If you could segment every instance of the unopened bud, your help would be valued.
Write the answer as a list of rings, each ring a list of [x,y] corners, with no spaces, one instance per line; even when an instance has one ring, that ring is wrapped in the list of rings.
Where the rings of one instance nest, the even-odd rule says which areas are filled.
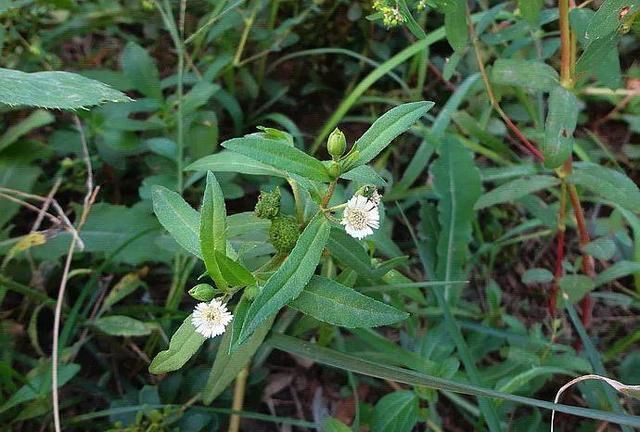
[[[335,160],[339,159],[344,153],[346,149],[346,139],[343,133],[339,128],[335,128],[333,132],[329,135],[327,143],[327,148],[328,152],[332,157]]]
[[[215,290],[212,286],[208,284],[203,283],[195,286],[188,291],[190,296],[197,300],[206,302],[210,301],[214,298]]]

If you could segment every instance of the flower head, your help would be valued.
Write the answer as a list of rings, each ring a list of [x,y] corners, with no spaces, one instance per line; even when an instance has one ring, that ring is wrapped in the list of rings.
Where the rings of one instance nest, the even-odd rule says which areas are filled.
[[[195,327],[197,332],[208,338],[214,337],[224,333],[226,327],[230,322],[234,316],[227,310],[226,304],[217,299],[214,299],[209,302],[204,302],[197,304],[192,315],[192,322]]]
[[[372,201],[361,195],[354,195],[347,203],[343,215],[341,224],[345,226],[345,231],[354,238],[361,239],[369,235],[373,234],[373,229],[379,229],[379,210],[377,205]]]

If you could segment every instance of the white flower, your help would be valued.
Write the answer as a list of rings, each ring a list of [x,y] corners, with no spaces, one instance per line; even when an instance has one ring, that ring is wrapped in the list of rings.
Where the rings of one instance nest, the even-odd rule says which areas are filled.
[[[361,239],[369,235],[373,234],[373,229],[379,229],[379,210],[377,205],[373,202],[365,197],[360,195],[355,195],[347,202],[342,219],[341,224],[345,226],[345,231],[354,238]]]
[[[197,332],[208,338],[214,337],[224,333],[226,327],[231,321],[233,316],[227,309],[226,304],[217,299],[214,299],[209,302],[204,302],[197,304],[192,315],[192,322],[195,327]]]

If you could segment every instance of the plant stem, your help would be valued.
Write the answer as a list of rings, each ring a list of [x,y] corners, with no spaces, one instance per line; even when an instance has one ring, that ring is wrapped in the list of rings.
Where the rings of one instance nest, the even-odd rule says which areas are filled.
[[[236,378],[233,396],[232,409],[235,412],[242,411],[244,401],[247,379],[249,372],[249,367],[245,366],[238,374]],[[240,428],[240,416],[237,414],[233,414],[230,418],[229,427],[228,432],[239,432]]]
[[[337,181],[332,181],[329,185],[327,191],[325,195],[322,199],[321,206],[324,210],[327,206],[334,192],[336,187]]]
[[[572,68],[571,63],[571,34],[569,24],[569,0],[559,0],[558,9],[559,7],[559,21],[561,45],[560,49],[561,61],[560,71],[561,79],[561,83],[565,88],[573,88],[573,80],[571,72]]]
[[[549,313],[553,319],[557,313],[557,294],[559,291],[559,281],[563,274],[563,264],[565,249],[565,240],[566,226],[565,222],[566,216],[567,184],[564,178],[561,178],[561,187],[560,204],[557,224],[556,255],[556,259],[553,285],[549,300]]]

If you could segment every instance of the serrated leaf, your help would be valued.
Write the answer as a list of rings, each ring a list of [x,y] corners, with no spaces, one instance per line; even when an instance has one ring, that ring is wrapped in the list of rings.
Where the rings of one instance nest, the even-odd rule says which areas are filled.
[[[223,194],[222,190],[213,173],[209,171],[207,173],[205,190],[201,209],[200,220],[200,248],[205,264],[207,271],[214,281],[219,289],[225,290],[227,287],[227,282],[221,273],[217,259],[216,251],[225,254],[226,248],[226,211]]]
[[[241,138],[236,138],[223,142],[221,145],[229,150],[239,153],[246,156],[282,171],[299,175],[313,180],[322,181],[330,181],[331,177],[322,162],[308,155],[302,151],[279,140],[264,137],[263,134],[252,134]]]
[[[574,275],[564,275],[559,281],[559,286],[564,292],[568,296],[568,300],[572,303],[576,303],[595,288],[594,280],[587,276],[578,274]]]
[[[538,191],[547,189],[555,186],[560,183],[558,179],[552,176],[538,175],[528,177],[520,178],[510,181],[486,193],[479,198],[474,207],[477,210],[481,209],[505,202],[512,202],[522,197]]]
[[[122,52],[122,66],[124,74],[136,90],[149,97],[157,99],[162,99],[162,93],[158,70],[153,60],[146,50],[134,42],[129,41]]]
[[[161,224],[182,247],[194,255],[201,258],[200,242],[199,237],[200,216],[198,212],[194,209],[177,193],[162,186],[157,185],[152,188],[152,199],[154,212]]]
[[[318,214],[307,226],[299,238],[295,246],[279,269],[269,278],[249,308],[238,342],[241,343],[249,337],[261,323],[281,309],[285,305],[299,295],[314,273],[328,239],[330,230],[330,223],[322,214]]]
[[[540,61],[528,60],[506,59],[499,59],[495,61],[491,71],[491,81],[496,84],[504,85],[508,85],[543,91],[550,91],[559,86],[559,77],[557,72],[550,66]]]
[[[15,70],[0,68],[0,104],[12,106],[25,106],[55,109],[68,109],[73,110],[101,104],[108,102],[128,102],[132,100],[121,92],[102,83],[73,73],[60,71],[28,73]]]
[[[635,183],[628,177],[624,174],[615,170],[597,164],[585,162],[579,162],[574,164],[574,171],[569,177],[569,181],[575,184],[583,187],[598,195],[607,201],[611,201],[625,208],[635,212],[640,212],[640,191]]]
[[[144,323],[136,319],[126,316],[116,315],[97,318],[92,324],[98,329],[104,333],[114,336],[122,336],[127,337],[148,335],[152,331]]]
[[[256,281],[252,274],[243,266],[217,250],[215,252],[217,264],[223,278],[229,285],[234,287],[241,286],[247,286],[254,285]]]
[[[227,150],[224,150],[215,154],[204,157],[187,166],[184,170],[192,171],[231,172],[252,175],[261,175],[281,177],[286,177],[286,173],[239,153]]]
[[[456,139],[448,138],[442,144],[439,158],[432,164],[431,173],[433,180],[433,189],[439,198],[438,207],[439,222],[441,229],[438,241],[436,274],[441,281],[466,280],[465,266],[467,261],[468,245],[471,240],[471,222],[475,218],[474,206],[481,193],[481,184],[480,173],[474,163],[472,153],[464,147]],[[447,286],[444,293],[449,298],[451,286]]]
[[[192,323],[192,317],[190,314],[176,331],[171,338],[168,349],[158,353],[149,366],[149,372],[155,374],[160,374],[180,369],[198,350],[207,338],[198,333]]]
[[[390,431],[399,432],[410,432],[414,427],[418,419],[418,399],[414,392],[410,391],[397,391],[384,396],[376,403],[373,417],[371,422],[372,426],[372,432],[386,432]]]
[[[233,351],[230,350],[233,341],[232,332],[227,331],[224,335],[219,348],[207,382],[203,392],[203,402],[208,405],[224,391],[237,375],[249,362],[262,343],[272,326],[276,314],[258,326],[255,332],[243,343]]]
[[[552,273],[548,270],[543,268],[533,268],[525,271],[522,277],[522,281],[524,284],[547,283],[552,281],[554,277]]]
[[[405,319],[410,315],[393,307],[367,296],[339,283],[320,276],[314,276],[301,293],[288,306],[324,322],[334,325],[349,328],[368,328],[391,324]]]
[[[574,140],[573,134],[577,125],[578,111],[578,101],[574,94],[560,86],[556,86],[551,92],[548,105],[549,106],[545,126],[545,137],[541,144],[541,150],[543,154],[545,166],[549,168],[557,168],[563,164],[571,154],[573,146]]]
[[[407,130],[421,117],[425,114],[433,107],[434,103],[426,101],[407,103],[393,108],[378,118],[364,134],[355,142],[353,151],[359,151],[359,156],[355,163],[351,168],[368,163],[390,144],[392,140]]]

